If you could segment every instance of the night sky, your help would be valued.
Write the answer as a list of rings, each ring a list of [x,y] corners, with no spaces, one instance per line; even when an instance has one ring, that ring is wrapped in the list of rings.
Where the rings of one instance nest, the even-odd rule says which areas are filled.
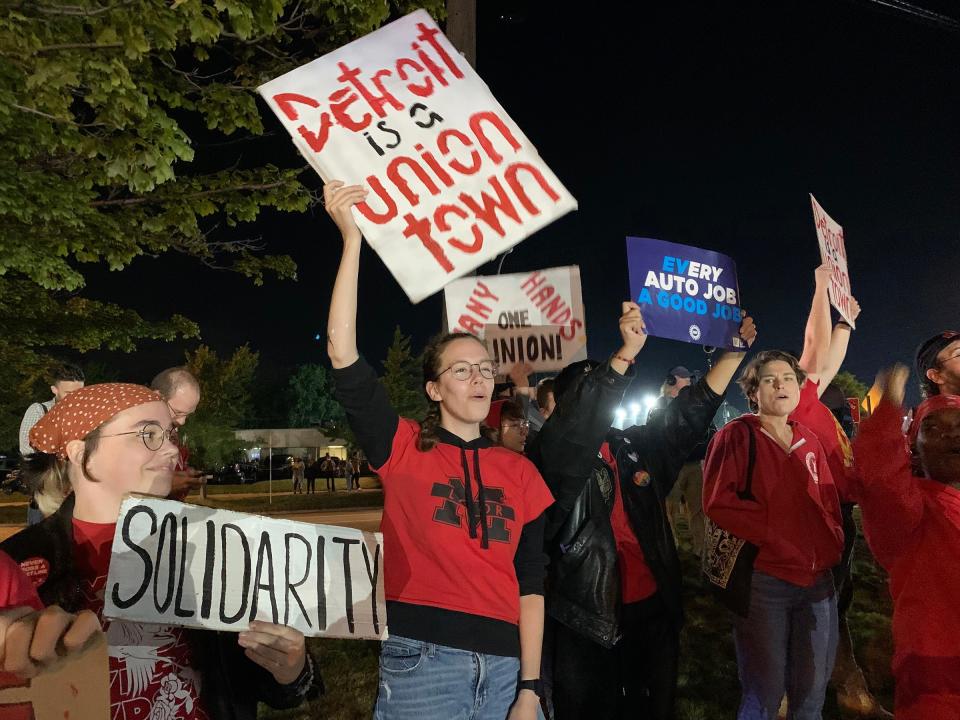
[[[716,250],[732,256],[738,264],[742,300],[761,330],[757,346],[800,350],[819,254],[808,196],[810,191],[844,228],[853,293],[864,308],[845,366],[869,384],[879,366],[898,360],[911,362],[917,342],[938,330],[959,327],[960,268],[960,32],[914,21],[906,14],[880,12],[872,1],[786,0],[775,2],[580,3],[576,12],[565,4],[480,1],[477,71],[579,203],[579,209],[521,243],[504,263],[504,273],[577,263],[581,268],[591,355],[601,358],[616,349],[620,301],[629,296],[623,239],[628,235],[652,237]],[[268,281],[259,289],[240,277],[207,269],[185,257],[142,258],[122,273],[91,270],[87,295],[129,304],[151,319],[179,312],[200,323],[204,341],[225,354],[246,341],[261,354],[261,364],[280,374],[300,363],[326,361],[324,344],[313,339],[323,329],[340,243],[333,224],[319,208],[303,215],[265,213],[257,223],[240,229],[244,237],[261,236],[270,253],[290,253],[299,264],[299,282]],[[360,347],[372,361],[382,360],[396,323],[420,345],[439,328],[442,294],[412,306],[375,254],[366,248],[361,277]],[[302,164],[286,134],[261,102],[270,137],[240,145],[214,145],[221,137],[198,142],[198,155],[215,153],[221,165],[268,161],[291,167]],[[639,358],[634,394],[653,391],[672,364],[702,369],[705,357],[697,346],[652,338]],[[179,362],[190,343],[145,343],[135,355],[94,354],[134,380],[147,380],[159,369]],[[926,8],[949,12],[954,3],[916,0]],[[496,263],[481,268],[481,274],[495,273]]]

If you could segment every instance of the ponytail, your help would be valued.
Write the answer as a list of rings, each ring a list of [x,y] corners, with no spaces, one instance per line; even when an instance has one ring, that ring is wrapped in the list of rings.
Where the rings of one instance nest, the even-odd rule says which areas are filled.
[[[434,448],[439,440],[437,432],[441,420],[439,403],[431,400],[429,408],[427,413],[420,425],[420,431],[417,438],[417,449],[422,452],[426,452]]]

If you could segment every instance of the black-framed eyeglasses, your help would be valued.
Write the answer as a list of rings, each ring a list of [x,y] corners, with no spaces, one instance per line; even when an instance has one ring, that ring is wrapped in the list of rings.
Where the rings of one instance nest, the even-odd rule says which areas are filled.
[[[139,430],[100,436],[102,438],[115,437],[133,435],[138,435],[141,439],[147,449],[154,451],[160,450],[164,443],[168,439],[175,444],[177,443],[177,428],[164,429],[162,426],[156,423],[147,423]]]
[[[455,379],[462,381],[467,381],[471,379],[473,375],[473,368],[476,367],[480,375],[486,379],[493,379],[497,375],[498,369],[497,364],[489,360],[476,363],[470,363],[466,361],[458,361],[453,363],[447,368],[439,373],[437,377],[449,371]]]

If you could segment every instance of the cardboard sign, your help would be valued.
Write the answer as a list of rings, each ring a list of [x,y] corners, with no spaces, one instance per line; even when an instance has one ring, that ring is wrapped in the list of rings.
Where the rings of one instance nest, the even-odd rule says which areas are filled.
[[[310,636],[380,639],[386,637],[382,535],[347,528],[294,522],[152,498],[130,497],[123,501],[117,525],[106,588],[104,616],[142,622],[220,630],[244,630],[253,619],[291,626]]]
[[[0,673],[0,717],[4,720],[110,720],[109,669],[106,636],[100,631],[83,652],[68,656],[55,667],[31,679],[22,679],[7,673]]]
[[[447,40],[427,12],[420,9],[368,35],[257,88],[290,133],[299,151],[325,181],[335,179],[367,187],[371,195],[354,212],[363,234],[414,303],[440,290],[443,286],[489,260],[576,207],[576,203],[476,73]]]
[[[845,398],[851,413],[854,424],[859,424],[861,421],[860,405],[861,401],[858,397]]]
[[[810,195],[822,262],[831,262],[833,269],[828,290],[830,301],[846,322],[855,328],[855,323],[851,316],[851,289],[842,227],[828,215],[812,195]]]
[[[558,370],[573,362],[587,358],[585,319],[578,266],[569,266],[512,274],[463,278],[448,285],[444,290],[447,330],[471,333],[487,342],[491,357],[499,364],[502,373],[507,373],[514,364],[529,363],[535,372]]]
[[[727,256],[711,251],[654,239],[628,237],[626,241],[631,295],[640,306],[647,332],[653,336],[739,351],[747,349],[739,334],[742,315],[735,262]]]

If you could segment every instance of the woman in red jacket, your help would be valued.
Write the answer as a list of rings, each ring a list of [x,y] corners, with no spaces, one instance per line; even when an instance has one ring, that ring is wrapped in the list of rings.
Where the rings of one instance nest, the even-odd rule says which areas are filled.
[[[427,417],[422,423],[398,417],[373,369],[359,355],[356,338],[358,272],[362,239],[351,210],[366,195],[366,190],[334,181],[324,187],[325,206],[343,235],[343,253],[333,291],[328,322],[328,351],[334,370],[336,391],[360,446],[383,482],[385,497],[382,525],[385,553],[384,579],[390,637],[382,646],[379,691],[375,711],[377,720],[447,720],[454,717],[475,720],[533,720],[537,717],[544,610],[543,512],[554,501],[533,464],[520,454],[495,445],[480,434],[480,425],[489,412],[496,368],[484,345],[471,335],[456,333],[439,337],[425,349],[423,359],[425,390],[431,406]]]
[[[853,448],[862,483],[861,505],[864,533],[875,556],[889,575],[889,586],[894,605],[893,622],[894,652],[892,667],[896,682],[895,713],[897,720],[955,720],[960,717],[960,615],[957,610],[960,593],[960,443],[960,396],[934,395],[918,406],[909,435],[919,472],[911,470],[911,453],[900,429],[905,411],[901,408],[908,371],[900,365],[877,380],[884,395],[875,413],[862,426]]]
[[[759,352],[738,380],[754,414],[728,423],[712,440],[705,460],[703,501],[705,513],[716,525],[757,548],[750,585],[748,615],[734,617],[734,634],[742,693],[738,720],[765,720],[776,718],[784,691],[788,695],[790,717],[797,720],[819,720],[834,661],[838,637],[836,599],[831,570],[840,558],[843,540],[839,500],[823,448],[811,430],[787,418],[797,407],[804,374],[794,356],[778,351]]]

